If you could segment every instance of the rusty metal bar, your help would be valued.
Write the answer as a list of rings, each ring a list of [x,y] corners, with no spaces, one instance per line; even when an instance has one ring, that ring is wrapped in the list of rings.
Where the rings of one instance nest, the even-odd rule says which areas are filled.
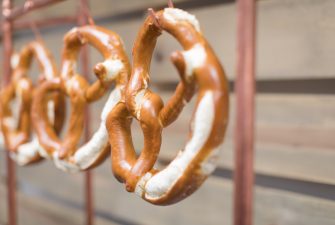
[[[61,25],[70,24],[76,24],[77,20],[77,17],[75,16],[62,16],[64,17],[59,17],[44,19],[36,20],[32,22],[35,23],[37,27],[41,28],[51,26]],[[15,30],[30,29],[30,27],[31,21],[23,20],[19,20],[21,21],[15,21],[14,24],[14,28]]]
[[[145,12],[147,8],[151,7],[155,9],[158,9],[166,7],[165,3],[154,5],[148,5],[141,7],[137,8],[133,10],[122,12],[115,14],[108,14],[94,18],[96,19],[94,20],[100,24],[114,22],[128,21],[130,20],[139,19],[143,17],[143,12]],[[227,4],[233,4],[236,0],[205,0],[207,1],[199,0],[193,0],[191,1],[183,1],[174,3],[174,7],[181,8],[187,10],[200,8],[206,6],[206,7]],[[73,21],[64,21],[64,23],[58,22],[48,24],[43,22],[44,18],[42,21],[37,20],[35,23],[41,28],[50,25],[64,27],[61,25],[65,25]],[[29,29],[29,26],[25,25],[17,25],[21,28],[18,29]],[[44,25],[39,26],[39,23]],[[16,26],[14,23],[14,25],[16,31]],[[49,19],[52,20],[54,19]]]
[[[93,175],[91,171],[86,171],[85,174],[85,205],[86,221],[86,225],[93,225],[94,223],[94,213],[92,183]],[[87,45],[82,48],[81,57],[82,71],[84,76],[89,80],[89,66],[90,62],[89,57],[89,50]],[[88,0],[81,0],[80,3],[80,10],[78,16],[78,23],[81,27],[82,26],[87,24],[87,10],[89,9],[89,5]],[[91,127],[90,120],[91,122],[90,110],[89,106],[87,106],[85,112],[85,141],[88,141],[90,139]]]
[[[7,200],[8,210],[7,208],[8,216],[8,225],[17,225],[17,218],[16,195],[16,179],[15,164],[12,160],[9,155],[9,151],[6,151],[7,173]],[[12,22],[5,18],[2,25],[3,37],[3,68],[2,87],[5,87],[10,82],[11,70],[11,57],[13,49],[12,30]],[[12,6],[12,0],[3,0],[2,5],[2,13],[4,17],[10,13]]]
[[[14,20],[32,11],[48,6],[66,0],[28,0],[23,6],[19,6],[12,9],[11,12],[4,15],[4,18],[6,18],[10,20]]]
[[[256,22],[256,13],[255,0],[237,0],[237,76],[235,85],[236,103],[235,145],[234,197],[234,225],[253,225],[253,195],[254,173],[253,165],[254,151],[254,115],[255,105],[254,101],[255,95],[255,56]]]

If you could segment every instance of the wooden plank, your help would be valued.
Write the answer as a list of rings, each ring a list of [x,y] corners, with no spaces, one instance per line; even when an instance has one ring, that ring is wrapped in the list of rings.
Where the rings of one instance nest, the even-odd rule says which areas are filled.
[[[270,0],[258,2],[258,31],[257,56],[258,60],[257,69],[257,80],[278,79],[334,78],[335,65],[332,60],[335,48],[331,39],[335,34],[331,21],[335,20],[333,12],[335,8],[335,2],[331,0],[323,0],[316,4],[309,0],[302,0],[298,1],[292,0]],[[216,51],[230,79],[235,77],[236,16],[234,4],[224,4],[215,6],[188,10],[199,19],[203,33]],[[158,42],[153,59],[151,72],[153,81],[175,81],[179,79],[178,75],[169,60],[169,56],[171,52],[180,48],[176,41],[167,35],[163,35]],[[107,23],[100,24],[119,33],[124,40],[129,56],[138,31],[144,19],[136,19],[115,23]],[[69,25],[62,28],[48,29],[43,32],[47,45],[58,58],[63,35],[69,30]],[[61,6],[65,4],[75,4],[72,0],[52,7],[52,12],[42,10],[40,15],[58,16],[64,12],[73,14],[73,6]],[[114,10],[113,7],[106,7],[106,2],[92,6],[98,11],[94,15],[98,16],[104,14],[97,9]],[[19,46],[31,39],[30,32],[23,32]],[[116,10],[131,10],[132,6],[114,3],[122,8]],[[215,22],[220,21],[220,32],[217,32],[218,28]],[[135,3],[130,4],[139,7],[142,3]],[[100,57],[94,57],[92,61],[97,61]],[[212,18],[215,14],[215,21]]]
[[[103,0],[95,1],[91,0],[89,2],[91,6],[91,12],[94,17],[109,15],[113,15],[125,12],[130,12],[136,10],[141,9],[145,10],[145,8],[152,7],[159,5],[167,5],[167,1],[155,0],[137,1],[133,1],[113,0],[113,2],[107,0]],[[30,19],[40,19],[60,16],[75,15],[78,11],[78,2],[74,1],[65,1],[67,2],[60,3],[56,5],[51,6],[46,9],[39,10],[26,16],[25,19],[29,18]],[[23,5],[26,0],[17,0],[15,5]],[[184,0],[173,0],[177,4],[181,2],[188,2]]]
[[[83,223],[82,214],[82,210],[79,208],[75,208],[70,205],[58,203],[42,197],[35,194],[20,191],[18,194],[19,200],[19,211],[18,220],[20,224],[31,225],[42,224],[55,225],[64,224],[68,224],[79,225]],[[0,224],[6,224],[6,215],[4,214],[6,207],[0,203],[1,208],[0,213]],[[116,225],[118,224],[100,217],[97,217],[96,222],[102,225]],[[1,199],[5,197],[5,191],[4,187],[0,184],[0,195]]]
[[[256,99],[257,118],[256,147],[256,162],[255,167],[257,172],[263,174],[324,183],[335,184],[335,173],[333,173],[335,158],[335,142],[333,135],[335,132],[335,96],[315,96],[293,95],[258,95]],[[193,105],[191,104],[186,107],[178,120],[163,131],[163,139],[161,156],[171,158],[183,147],[187,139],[188,127],[189,122],[193,109]],[[233,122],[229,122],[226,142],[221,152],[219,164],[222,167],[233,168],[232,141],[231,142]],[[54,167],[50,176],[67,182],[72,179],[78,182],[76,188],[81,189],[80,185],[81,179],[75,176],[64,175]],[[138,150],[143,146],[143,136],[141,131],[137,122],[133,122],[133,136],[135,145]],[[92,115],[99,115],[103,104],[107,97],[92,106]],[[92,117],[92,131],[96,130],[99,124],[100,118],[97,116]],[[171,94],[158,91],[166,101]],[[231,99],[231,109],[234,109],[234,97],[232,94]],[[77,200],[81,200],[81,193],[76,196]],[[231,121],[233,121],[233,111],[231,111]],[[61,195],[62,193],[55,192]]]
[[[335,157],[335,142],[333,135],[335,132],[335,96],[323,95],[318,96],[304,95],[258,95],[256,98],[257,119],[256,128],[256,161],[255,168],[258,173],[290,178],[324,183],[335,184],[335,174],[333,172]],[[178,150],[183,148],[186,141],[189,127],[189,121],[192,115],[194,99],[191,104],[187,105],[177,121],[163,131],[162,157],[169,158],[174,157]],[[225,144],[222,150],[219,165],[223,167],[233,168],[232,135],[233,120],[235,104],[234,95],[232,95],[230,100],[231,104],[230,121]],[[133,137],[136,148],[140,150],[143,145],[143,136],[137,121],[133,121]],[[94,104],[92,108],[93,115],[100,115],[102,104],[105,100]],[[173,93],[161,92],[156,90],[162,97],[165,102]],[[99,117],[92,117],[93,130],[97,129],[99,122]]]
[[[258,49],[257,79],[279,79],[330,78],[334,78],[335,65],[331,61],[335,48],[330,38],[335,35],[335,31],[329,27],[329,22],[335,19],[334,14],[328,13],[323,13],[323,11],[332,12],[335,6],[335,1],[327,0],[315,4],[310,1],[304,0],[297,2],[293,0],[280,1],[276,0],[262,1],[258,3],[259,12],[258,23]],[[215,50],[225,68],[230,79],[233,79],[235,74],[235,58],[236,34],[235,30],[236,24],[235,5],[224,5],[220,6],[212,7],[202,9],[190,10],[199,19],[203,32]],[[152,64],[152,80],[169,81],[179,79],[175,71],[169,60],[169,56],[171,52],[180,48],[176,41],[167,35],[163,35],[161,39],[159,39]],[[128,50],[131,48],[142,20],[136,21],[123,22],[119,24],[106,24],[107,26],[121,34],[125,41]],[[215,15],[215,19],[220,21],[220,32],[217,31],[212,15]],[[308,16],[308,20],[304,19]],[[309,26],[313,24],[316,26]]]
[[[333,172],[335,157],[335,142],[333,135],[335,132],[335,96],[329,96],[278,95],[260,95],[256,97],[257,119],[256,152],[255,165],[256,171],[263,174],[324,183],[335,184],[335,175]],[[190,104],[184,110],[179,119],[169,127],[163,131],[162,156],[169,158],[174,157],[178,150],[182,149],[187,139],[188,128],[188,124],[193,108]],[[228,128],[226,142],[222,150],[219,165],[223,167],[233,168],[232,135],[232,129],[233,125],[231,121]],[[137,123],[134,123],[134,130],[133,134],[134,138],[135,146],[143,146],[143,138],[141,132]],[[231,108],[234,109],[234,98],[232,95],[231,100]],[[171,94],[163,94],[165,101]],[[233,109],[230,114],[234,116]]]
[[[334,29],[331,28],[329,21],[333,21],[335,16],[331,13],[335,6],[335,2],[331,0],[325,0],[316,4],[307,0],[296,1],[292,0],[281,1],[277,0],[261,1],[258,4],[259,13],[258,22],[258,38],[257,49],[258,53],[257,76],[258,79],[284,79],[325,78],[334,78],[335,65],[331,61],[335,48],[331,41],[335,33]],[[230,79],[233,79],[235,74],[235,61],[236,31],[235,33],[236,22],[235,5],[224,5],[214,7],[192,10],[189,11],[195,14],[199,20],[204,34],[215,49],[225,68]],[[179,48],[176,41],[164,34],[158,42],[152,67],[153,80],[168,81],[179,79],[177,75],[170,75],[175,73],[174,69],[169,60],[170,52]],[[131,37],[135,37],[141,21],[135,21],[123,22],[119,24],[105,24],[107,26],[121,34],[126,38],[127,49],[132,47]],[[220,32],[217,32],[218,27],[216,26],[212,15],[215,15],[215,20],[220,21]]]
[[[167,207],[159,207],[148,204],[133,194],[126,192],[123,185],[116,181],[110,171],[110,163],[106,163],[97,169],[95,183],[96,190],[97,224],[104,224],[156,225],[179,224],[209,225],[216,224],[231,224],[232,220],[232,184],[230,180],[211,177],[206,182],[196,193],[178,204]],[[19,188],[20,210],[20,221],[25,221],[25,224],[58,224],[62,222],[68,224],[82,224],[81,211],[76,208],[81,205],[81,201],[76,201],[73,197],[79,190],[71,184],[77,180],[63,180],[62,185],[55,186],[56,182],[60,183],[60,177],[52,177],[54,168],[42,164],[25,170],[20,180],[29,184],[30,190]],[[255,224],[260,225],[276,224],[295,225],[313,225],[317,224],[330,225],[335,223],[335,202],[281,190],[256,186],[255,191]],[[53,194],[56,189],[66,192],[59,195],[60,201],[53,201],[44,195],[40,196],[34,187]],[[122,219],[129,223],[118,223],[105,219],[110,217]],[[0,207],[0,222],[1,224],[5,208]],[[3,197],[3,186],[0,185],[0,197]],[[42,176],[44,182],[40,181]]]

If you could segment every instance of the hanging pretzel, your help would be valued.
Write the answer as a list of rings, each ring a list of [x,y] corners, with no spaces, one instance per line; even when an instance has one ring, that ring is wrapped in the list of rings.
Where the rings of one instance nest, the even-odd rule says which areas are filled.
[[[12,69],[17,67],[18,62],[19,58],[18,54],[17,53],[13,53],[11,57],[11,67]],[[0,150],[5,150],[5,142],[2,130],[0,129],[0,146]],[[1,125],[2,120],[0,119],[0,128],[3,127]],[[1,109],[0,111],[0,117],[1,119]],[[15,119],[17,119],[16,117]]]
[[[53,158],[57,167],[65,171],[76,171],[88,169],[94,167],[104,160],[109,152],[110,148],[105,122],[107,114],[115,105],[119,101],[130,72],[129,63],[123,45],[122,41],[118,35],[111,31],[97,26],[84,26],[82,27],[74,28],[65,35],[64,42],[65,44],[62,55],[62,60],[61,79],[54,80],[41,85],[37,92],[37,97],[33,103],[33,117],[34,125],[37,131],[40,142],[46,151],[43,153]],[[45,111],[46,97],[49,93],[61,92],[66,94],[70,98],[71,106],[71,111],[69,119],[69,126],[62,141],[56,134],[51,125],[47,120],[47,116]],[[107,92],[113,82],[115,82],[115,88],[111,93],[102,111],[100,127],[88,142],[78,149],[77,146],[80,140],[84,126],[84,109],[87,104],[100,98]],[[104,57],[104,61],[96,64],[94,68],[94,73],[99,79],[91,85],[81,76],[76,72],[76,61],[81,47],[86,44],[89,44],[96,48]]]
[[[178,202],[194,192],[214,169],[219,150],[224,138],[228,117],[228,89],[225,74],[215,54],[201,33],[198,22],[195,17],[182,10],[173,8],[166,8],[153,16],[149,16],[145,21],[137,37],[133,50],[133,65],[132,74],[127,87],[126,96],[126,103],[119,103],[109,115],[107,121],[107,127],[112,147],[112,168],[115,175],[118,180],[125,183],[128,191],[134,192],[150,203],[161,205],[166,205]],[[163,29],[176,38],[185,50],[172,53],[172,60],[180,75],[181,80],[174,94],[164,107],[160,97],[148,88],[150,63],[157,39],[160,35]],[[158,156],[161,144],[161,137],[162,129],[170,124],[177,118],[183,107],[191,98],[195,89],[197,88],[197,100],[191,123],[189,138],[185,146],[165,169],[159,171],[153,168]],[[137,158],[131,138],[131,117],[136,118],[140,123],[144,137],[144,147]]]
[[[31,133],[31,117],[31,100],[32,102],[34,88],[32,82],[27,74],[30,69],[33,58],[36,58],[41,72],[40,81],[54,79],[57,75],[57,70],[52,56],[42,43],[36,41],[28,44],[22,49],[17,59],[12,58],[12,64],[16,64],[14,68],[12,79],[10,83],[1,93],[0,101],[1,107],[1,121],[2,129],[6,145],[11,152],[11,157],[20,165],[25,165],[37,161],[41,159],[38,151],[41,147],[35,136],[30,143],[29,141]],[[64,113],[60,110],[64,107],[57,107],[62,105],[62,96],[53,96],[53,98],[48,100],[50,106],[56,106],[48,108],[48,120],[53,124],[56,131],[61,129]]]

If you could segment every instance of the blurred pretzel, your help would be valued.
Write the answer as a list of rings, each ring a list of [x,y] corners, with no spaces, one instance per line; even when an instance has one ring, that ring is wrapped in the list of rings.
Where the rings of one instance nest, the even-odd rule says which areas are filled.
[[[224,71],[216,55],[201,33],[199,24],[195,17],[182,10],[174,8],[167,8],[154,14],[148,16],[138,34],[133,50],[133,64],[132,73],[125,95],[126,103],[120,102],[109,115],[107,119],[107,127],[112,147],[112,169],[117,179],[126,184],[126,189],[137,194],[147,201],[159,205],[167,205],[180,201],[194,192],[215,169],[219,150],[223,141],[228,119],[228,87]],[[174,94],[165,106],[160,97],[149,89],[150,79],[149,75],[150,63],[157,39],[163,30],[175,37],[185,50],[174,52],[171,58],[179,73],[181,80]],[[197,97],[195,109],[190,124],[190,131],[188,140],[185,146],[165,169],[159,171],[153,168],[157,160],[161,145],[161,139],[162,129],[172,123],[177,118],[185,104],[189,101],[197,89]],[[137,156],[133,145],[130,128],[132,117],[139,121],[144,135],[144,146],[139,156]]]
[[[17,53],[13,53],[11,57],[11,68],[13,69],[17,66],[19,58],[18,54]],[[0,146],[0,150],[5,150],[5,142],[2,130],[0,129]],[[0,128],[3,127],[1,125],[2,120],[0,119]],[[0,111],[0,116],[1,118],[1,109]],[[17,119],[16,117],[15,119]]]
[[[15,64],[11,81],[1,93],[0,99],[1,109],[1,124],[4,137],[7,148],[11,151],[11,157],[20,165],[26,165],[40,160],[39,149],[42,147],[32,133],[33,138],[29,143],[32,131],[31,128],[31,105],[34,89],[31,79],[27,76],[30,69],[33,58],[36,58],[41,72],[39,79],[41,81],[54,79],[57,75],[58,72],[56,68],[54,60],[50,53],[42,43],[38,41],[34,41],[23,47],[17,58],[12,57],[12,64]],[[62,109],[62,100],[61,96],[54,96],[48,99],[49,105],[55,106],[47,109],[49,114],[48,119],[57,132],[61,129],[64,113],[63,113],[57,109]]]
[[[101,27],[95,26],[85,26],[74,28],[67,33],[64,38],[64,47],[62,55],[62,66],[60,79],[56,79],[52,81],[43,83],[37,91],[37,97],[33,103],[33,122],[38,134],[39,140],[46,151],[45,154],[54,159],[56,166],[62,170],[72,172],[89,169],[99,164],[106,158],[110,148],[105,122],[107,114],[121,98],[121,94],[128,79],[130,72],[129,63],[123,45],[122,41],[117,34]],[[67,129],[63,140],[57,135],[48,120],[45,110],[47,98],[49,94],[59,92],[63,93],[70,98],[71,110]],[[115,88],[111,93],[102,111],[100,126],[89,141],[79,148],[78,147],[84,126],[84,109],[87,104],[100,98],[110,89],[114,82]],[[98,78],[91,86],[76,70],[76,63],[80,49],[86,44],[89,44],[96,48],[103,56],[104,61],[96,64],[93,71]]]

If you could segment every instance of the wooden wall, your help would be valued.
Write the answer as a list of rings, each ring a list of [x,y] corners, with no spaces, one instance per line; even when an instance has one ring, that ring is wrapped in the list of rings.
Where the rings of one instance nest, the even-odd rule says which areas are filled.
[[[255,225],[328,225],[335,224],[335,87],[335,65],[334,61],[335,45],[335,0],[264,0],[258,2],[257,62],[256,131],[256,144],[255,167],[256,172],[255,205]],[[234,164],[233,155],[232,133],[235,103],[233,90],[231,96],[231,117],[226,141],[222,150],[218,169],[194,195],[177,205],[166,207],[151,206],[135,196],[126,192],[121,184],[117,183],[111,173],[109,160],[94,172],[95,202],[97,209],[97,224],[162,225],[166,224],[223,225],[232,224],[232,177]],[[67,175],[55,169],[49,161],[36,166],[18,169],[19,220],[20,224],[83,224],[83,185],[82,175]],[[201,0],[185,1],[174,1],[187,9],[199,19],[203,32],[215,50],[225,68],[232,85],[234,81],[236,60],[236,5],[233,1]],[[92,13],[98,25],[107,27],[121,34],[130,57],[133,43],[139,28],[143,20],[146,6],[164,6],[165,1],[152,0],[142,1],[101,0],[92,2]],[[166,34],[159,39],[152,63],[152,88],[167,100],[179,79],[169,59],[170,53],[179,48],[178,43]],[[185,142],[188,129],[188,121],[194,107],[190,104],[175,124],[164,131],[163,145],[161,159],[165,162],[175,155]],[[59,62],[63,34],[72,27],[64,25],[41,30],[44,40]],[[31,16],[37,18],[74,14],[76,1],[68,1],[36,13]],[[30,31],[16,32],[16,49],[33,38]],[[2,177],[0,188],[0,200],[5,197],[3,152],[0,161]],[[0,225],[6,222],[6,205],[4,199],[0,203]],[[141,146],[143,142],[139,128],[135,121],[134,126],[135,142],[137,146]],[[93,106],[94,115],[99,115],[104,99]],[[101,57],[92,48],[91,53],[92,62],[97,62]],[[92,122],[96,127],[99,121],[99,116],[92,118]]]

